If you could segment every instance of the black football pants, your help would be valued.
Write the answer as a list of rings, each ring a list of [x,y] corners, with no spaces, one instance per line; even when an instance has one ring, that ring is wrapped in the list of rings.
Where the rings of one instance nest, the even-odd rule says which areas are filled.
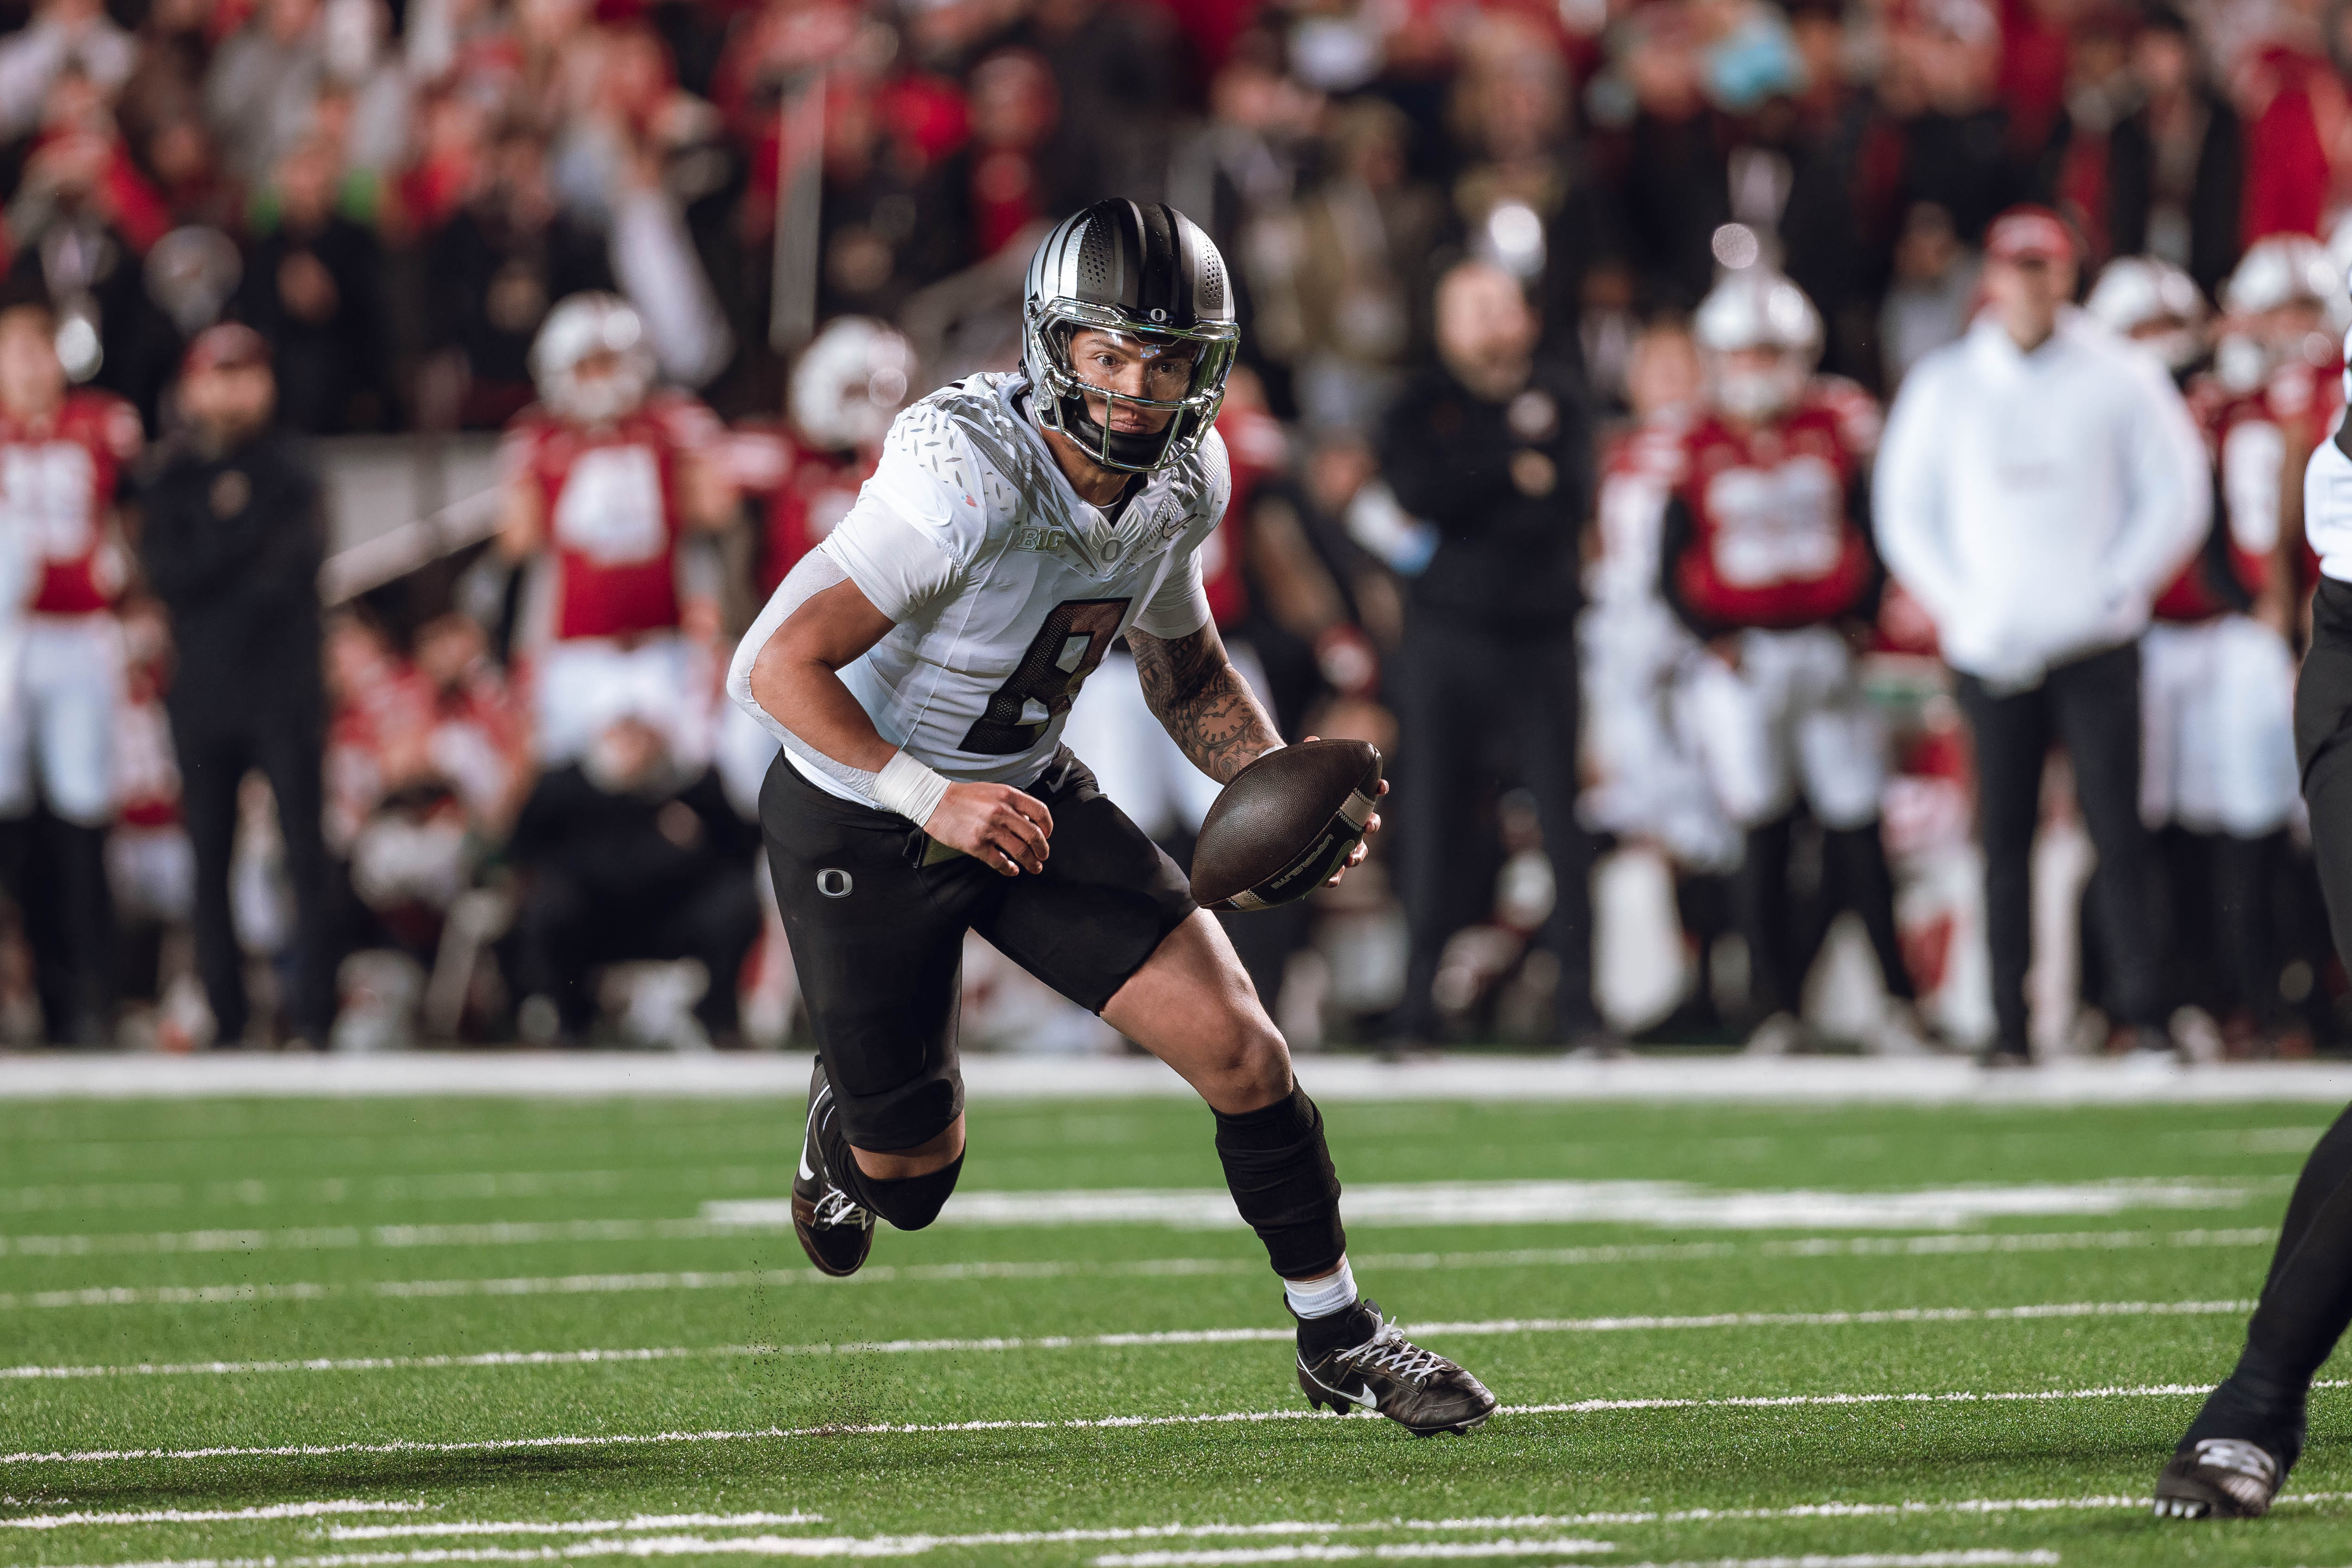
[[[1515,635],[1421,613],[1409,620],[1396,678],[1401,731],[1390,803],[1383,805],[1402,838],[1399,870],[1412,943],[1405,992],[1397,1018],[1400,1033],[1428,1040],[1438,1022],[1432,990],[1444,946],[1454,931],[1487,916],[1493,890],[1480,873],[1489,862],[1470,845],[1465,803],[1478,799],[1501,769],[1533,793],[1545,846],[1554,868],[1558,896],[1538,942],[1559,962],[1554,1034],[1563,1040],[1601,1026],[1591,994],[1591,838],[1576,816],[1580,695],[1578,652],[1573,631]]]
[[[2322,1136],[2297,1181],[2263,1294],[2250,1322],[2245,1354],[2231,1382],[2251,1384],[2256,1391],[2282,1385],[2297,1395],[2326,1360],[2352,1320],[2352,1112],[2347,1112]],[[2352,586],[2324,578],[2314,605],[2314,639],[2296,685],[2295,730],[2305,797],[2310,810],[2314,849],[2338,955],[2352,967]],[[2218,1429],[2231,1414],[2226,1385],[2191,1430],[2191,1436],[2261,1436]]]
[[[2141,747],[2139,653],[2136,642],[2053,668],[2039,686],[2020,693],[1995,693],[1972,675],[1960,678],[1958,696],[1973,735],[1979,779],[1980,834],[1986,863],[1986,918],[1999,1046],[2021,1051],[2027,1048],[2026,979],[2032,947],[2031,853],[2041,814],[2042,772],[2053,740],[2063,747],[2073,766],[2077,800],[2097,855],[2100,926],[2119,1023],[2160,1029],[2165,1021],[2149,839],[2139,816]]]
[[[337,1010],[337,951],[327,905],[326,854],[321,835],[323,730],[316,717],[261,713],[241,719],[213,712],[197,716],[174,706],[171,714],[174,747],[183,781],[183,810],[194,852],[195,882],[193,920],[196,966],[215,1018],[218,1045],[242,1044],[249,1022],[243,956],[234,927],[229,884],[241,784],[249,769],[262,770],[273,789],[295,909],[295,973],[289,1009],[292,1030],[323,1050]]]

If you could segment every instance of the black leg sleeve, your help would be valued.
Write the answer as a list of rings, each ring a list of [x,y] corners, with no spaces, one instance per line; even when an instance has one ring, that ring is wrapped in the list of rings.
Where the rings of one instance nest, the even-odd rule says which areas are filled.
[[[2184,1448],[2206,1437],[2240,1437],[2258,1441],[2291,1466],[2302,1448],[2306,1395],[2312,1379],[2352,1322],[2352,1110],[2333,1124],[2310,1155],[2294,1193],[2268,1280],[2249,1325],[2246,1344],[2236,1368],[2208,1401],[2183,1440]]]
[[[1902,954],[1895,913],[1895,895],[1891,870],[1885,854],[1881,823],[1875,821],[1859,829],[1827,831],[1824,835],[1825,880],[1832,885],[1824,904],[1831,910],[1850,909],[1861,919],[1879,963],[1887,993],[1899,1000],[1915,1000],[1916,993]]]
[[[1747,830],[1742,862],[1734,879],[1738,928],[1748,951],[1750,1008],[1757,1019],[1796,1009],[1802,976],[1797,973],[1797,924],[1789,883],[1794,819],[1786,815]]]
[[[1238,1211],[1265,1244],[1274,1270],[1286,1280],[1308,1280],[1329,1274],[1345,1256],[1346,1243],[1339,1211],[1340,1185],[1328,1150],[1319,1111],[1302,1089],[1295,1088],[1290,1096],[1269,1106],[1238,1114],[1216,1113],[1216,1148]]]

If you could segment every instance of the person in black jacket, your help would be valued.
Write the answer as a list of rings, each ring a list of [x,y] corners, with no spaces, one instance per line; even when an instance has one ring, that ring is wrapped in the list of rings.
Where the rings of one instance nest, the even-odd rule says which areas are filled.
[[[2133,70],[2147,98],[2142,107],[2116,125],[2109,139],[2107,178],[2109,248],[2116,256],[2153,254],[2183,267],[2210,298],[2216,298],[2241,255],[2241,208],[2245,171],[2242,125],[2230,102],[2201,76],[2197,45],[2185,17],[2159,9],[2133,43]]]
[[[1496,761],[1535,795],[1544,842],[1556,872],[1557,899],[1538,941],[1559,962],[1554,1038],[1572,1049],[1601,1052],[1614,1049],[1591,998],[1590,839],[1575,816],[1580,694],[1575,628],[1580,604],[1580,538],[1593,486],[1592,434],[1584,387],[1571,367],[1536,357],[1540,326],[1517,281],[1491,264],[1469,260],[1445,273],[1436,292],[1440,363],[1410,384],[1389,416],[1381,444],[1387,482],[1402,509],[1434,527],[1435,551],[1408,586],[1408,613],[1397,675],[1400,735],[1395,816],[1404,840],[1400,868],[1412,944],[1405,993],[1394,1027],[1405,1043],[1428,1040],[1437,1025],[1432,987],[1446,937],[1485,913],[1475,861],[1457,850],[1468,800]]]
[[[305,451],[273,426],[277,391],[265,341],[249,328],[230,323],[200,333],[185,355],[177,396],[191,428],[163,451],[142,492],[141,559],[149,583],[170,614],[177,660],[167,702],[196,872],[194,925],[197,963],[223,1045],[243,1042],[249,1020],[241,956],[231,916],[229,876],[242,779],[257,767],[274,791],[295,910],[296,961],[288,1019],[294,1037],[323,1048],[336,1011],[335,954],[324,940],[325,853],[321,839],[321,768],[325,711],[318,579],[328,541],[322,485]]]
[[[696,958],[708,971],[709,984],[695,1011],[713,1044],[740,1046],[737,983],[743,962],[759,935],[761,922],[752,868],[760,831],[733,812],[714,769],[689,772],[672,762],[659,731],[639,718],[625,718],[605,729],[582,761],[551,771],[537,781],[507,847],[509,860],[526,873],[517,925],[516,979],[524,1036],[539,1043],[578,1043],[593,1021],[596,1008],[587,980],[594,967],[630,960]]]

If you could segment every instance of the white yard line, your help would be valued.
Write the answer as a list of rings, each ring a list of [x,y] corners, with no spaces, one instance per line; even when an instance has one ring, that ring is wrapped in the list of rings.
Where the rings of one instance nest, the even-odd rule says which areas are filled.
[[[1971,1184],[1906,1190],[1719,1189],[1671,1181],[1517,1180],[1351,1185],[1343,1202],[1349,1227],[1621,1223],[1675,1229],[1954,1229],[1998,1218],[2120,1214],[2135,1210],[2240,1207],[2253,1193],[2250,1185],[2183,1179],[2134,1179],[2084,1183]],[[1148,1225],[1186,1229],[1244,1228],[1225,1188],[961,1191],[950,1199],[937,1220],[941,1226],[1045,1228],[1089,1225]],[[789,1199],[717,1200],[702,1205],[703,1218],[773,1228],[790,1225]]]
[[[486,1453],[742,1442],[867,1436],[919,1436],[1008,1431],[1092,1430],[1240,1425],[1319,1419],[1381,1420],[1369,1411],[1328,1418],[1311,1408],[1199,1414],[1037,1419],[1003,1418],[940,1423],[844,1423],[812,1427],[624,1434],[567,1435],[451,1441],[404,1439],[385,1442],[30,1451],[0,1454],[0,1464],[47,1465],[140,1460],[194,1460],[227,1458],[306,1458],[359,1455]],[[1604,1399],[1499,1406],[1502,1415],[1594,1414],[1633,1410],[1748,1409],[1893,1405],[2049,1403],[2116,1398],[2203,1396],[2210,1385],[2113,1385],[2047,1391],[1852,1393],[1702,1398],[1669,1397]],[[2344,1380],[2321,1380],[2312,1386],[2324,1389],[2352,1385]]]
[[[1775,1060],[1635,1057],[1607,1062],[1481,1055],[1390,1063],[1341,1056],[1303,1059],[1300,1076],[1319,1102],[1622,1102],[2066,1105],[2095,1103],[2342,1103],[2352,1100],[2352,1066],[2321,1062],[2218,1064],[2169,1074],[2141,1074],[2108,1061],[2053,1061],[2028,1073],[1987,1074],[1964,1059],[1797,1058]],[[687,1098],[805,1097],[808,1058],[798,1052],[701,1056],[472,1051],[352,1056],[216,1053],[194,1056],[0,1055],[0,1099],[178,1099],[225,1096],[378,1097],[429,1094],[567,1099],[647,1096]],[[969,1100],[1063,1101],[1142,1097],[1191,1098],[1193,1092],[1160,1063],[1144,1059],[972,1055],[962,1062]]]
[[[2134,1210],[2222,1208],[2242,1206],[2265,1182],[2142,1179],[2075,1184],[1978,1185],[1879,1192],[1707,1188],[1684,1183],[1643,1181],[1513,1181],[1358,1185],[1348,1189],[1347,1217],[1353,1226],[1612,1223],[1675,1228],[1951,1229],[1998,1218],[2124,1214]],[[288,1228],[218,1228],[176,1232],[110,1232],[0,1236],[0,1257],[234,1253],[696,1240],[790,1232],[788,1199],[707,1201],[699,1217]],[[1224,1188],[960,1192],[949,1203],[939,1223],[996,1228],[1149,1224],[1177,1228],[1243,1228]]]
[[[100,1377],[340,1373],[617,1364],[707,1359],[947,1353],[972,1354],[1286,1342],[1296,1335],[1292,1328],[1252,1327],[1061,1335],[908,1339],[789,1344],[730,1344],[699,1347],[591,1348],[565,1351],[479,1353],[475,1354],[107,1365],[18,1366],[0,1369],[0,1380],[65,1380]],[[2252,1300],[2042,1303],[1995,1308],[1940,1307],[1782,1313],[1767,1312],[1512,1319],[1405,1323],[1406,1333],[1423,1337],[1800,1327],[1805,1328],[2007,1322],[2091,1318],[2243,1315],[2253,1309]]]
[[[1549,1555],[1593,1555],[1614,1551],[1614,1543],[1574,1538],[1537,1541],[1506,1540],[1484,1542],[1416,1542],[1363,1546],[1307,1544],[1274,1547],[1107,1554],[1092,1559],[1095,1568],[1168,1568],[1171,1565],[1236,1564],[1359,1561],[1462,1560]]]
[[[166,1523],[184,1523],[309,1519],[347,1514],[425,1512],[428,1505],[420,1503],[373,1501],[359,1500],[333,1500],[267,1505],[233,1510],[185,1510],[171,1509],[104,1512],[89,1511],[15,1517],[0,1516],[0,1529],[48,1531],[69,1528]]]
[[[2268,1228],[2230,1228],[2158,1232],[2129,1230],[2023,1234],[1943,1233],[1895,1238],[1811,1238],[1749,1243],[1715,1242],[1436,1253],[1354,1254],[1359,1268],[1421,1270],[1486,1267],[1547,1267],[1711,1260],[1749,1255],[1774,1258],[1893,1257],[2119,1249],[2147,1247],[2223,1248],[2270,1246],[2277,1234]],[[325,1300],[352,1296],[391,1298],[593,1294],[759,1288],[833,1282],[813,1269],[692,1271],[385,1281],[250,1283],[151,1287],[115,1286],[0,1294],[0,1311],[124,1306],[242,1304]],[[868,1267],[853,1277],[852,1283],[928,1283],[1017,1280],[1259,1274],[1264,1263],[1245,1259],[1180,1258],[1120,1261],[1001,1261]]]
[[[1613,1551],[1610,1543],[1512,1542],[1463,1545],[1305,1546],[1104,1554],[1091,1560],[1092,1568],[1223,1568],[1226,1565],[1360,1561],[1494,1558],[1566,1551],[1571,1554]],[[1704,1560],[1691,1563],[1630,1564],[1624,1568],[2025,1568],[2057,1564],[2061,1560],[2056,1552],[1976,1549],[1954,1552]]]

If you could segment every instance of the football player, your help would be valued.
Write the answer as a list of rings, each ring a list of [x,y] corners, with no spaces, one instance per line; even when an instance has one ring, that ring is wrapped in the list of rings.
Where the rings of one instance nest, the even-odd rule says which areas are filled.
[[[2142,646],[2142,818],[2153,832],[2175,829],[2209,869],[2215,917],[2210,938],[2228,958],[2228,985],[2221,988],[2244,1013],[2242,1022],[2269,1045],[2284,1021],[2277,980],[2282,963],[2269,916],[2273,857],[2298,799],[2292,717],[2293,657],[2284,636],[2290,560],[2281,552],[2284,438],[2261,391],[2231,396],[2200,376],[2191,396],[2220,475],[2219,505],[2208,543],[2158,599]],[[2158,259],[2128,256],[2108,264],[2085,303],[2089,313],[2113,330],[2147,346],[2177,375],[2201,358],[2202,297],[2186,273]],[[2175,898],[2176,917],[2189,914],[2188,898]],[[2233,278],[2230,292],[2242,300],[2247,291]]]
[[[551,310],[532,345],[530,364],[541,399],[509,423],[502,447],[500,549],[511,562],[547,558],[545,617],[530,656],[536,749],[542,768],[576,761],[608,727],[625,717],[642,718],[662,732],[674,757],[695,763],[709,758],[711,704],[697,691],[695,643],[714,640],[719,629],[716,562],[682,548],[690,533],[723,530],[738,515],[733,485],[713,454],[721,428],[705,405],[686,393],[655,388],[656,362],[643,323],[633,308],[614,295],[583,292]]]
[[[1115,199],[1096,204],[1047,233],[1026,274],[1023,368],[946,386],[901,413],[858,505],[784,580],[738,649],[728,685],[785,748],[765,781],[761,810],[771,870],[819,1050],[792,1207],[799,1240],[820,1270],[847,1276],[866,1261],[877,1218],[916,1230],[939,1214],[962,1166],[966,1134],[956,1044],[957,970],[967,928],[1169,1063],[1215,1112],[1217,1150],[1239,1213],[1262,1239],[1297,1322],[1297,1376],[1312,1403],[1372,1408],[1419,1434],[1473,1431],[1492,1415],[1495,1399],[1467,1371],[1409,1341],[1355,1290],[1321,1119],[1220,925],[1192,901],[1185,875],[1105,795],[1059,738],[1075,693],[1123,635],[1151,706],[1194,765],[1223,783],[1279,743],[1273,724],[1225,657],[1203,590],[1200,551],[1229,499],[1229,464],[1213,425],[1238,339],[1227,272],[1207,235],[1173,208]]]
[[[2155,1490],[2154,1512],[2166,1519],[2247,1518],[2266,1514],[2304,1448],[2311,1383],[2352,1322],[2352,1111],[2346,1112],[2318,1140],[2298,1177],[2241,1355],[2231,1372],[2209,1396],[2160,1473]],[[2305,524],[2321,559],[2311,643],[2296,687],[2294,717],[2301,781],[2337,955],[2352,963],[2352,749],[2345,745],[2352,718],[2352,427],[2341,427],[2313,452],[2304,474]]]
[[[1660,549],[1665,600],[1719,661],[1697,693],[1704,753],[1723,807],[1746,832],[1736,898],[1749,954],[1751,998],[1762,1017],[1748,1043],[1753,1053],[1782,1054],[1802,1040],[1795,1009],[1812,943],[1793,921],[1788,869],[1799,797],[1823,831],[1822,911],[1858,914],[1878,958],[1889,1001],[1868,1044],[1882,1051],[1912,1053],[1928,1049],[1894,925],[1892,879],[1881,836],[1880,801],[1886,779],[1885,735],[1858,681],[1853,648],[1867,632],[1883,580],[1862,496],[1881,423],[1878,405],[1853,382],[1812,374],[1822,344],[1820,317],[1801,289],[1780,276],[1754,268],[1730,274],[1703,301],[1693,321],[1706,373],[1708,407],[1679,442]]]
[[[16,556],[25,595],[13,659],[0,652],[0,821],[16,824],[45,801],[54,821],[54,906],[33,928],[50,1040],[85,1044],[110,1043],[110,930],[103,845],[116,806],[114,740],[125,675],[121,632],[112,610],[130,576],[114,515],[118,478],[143,444],[141,419],[130,403],[107,392],[70,388],[55,346],[56,324],[46,305],[17,303],[0,312],[0,549]]]

